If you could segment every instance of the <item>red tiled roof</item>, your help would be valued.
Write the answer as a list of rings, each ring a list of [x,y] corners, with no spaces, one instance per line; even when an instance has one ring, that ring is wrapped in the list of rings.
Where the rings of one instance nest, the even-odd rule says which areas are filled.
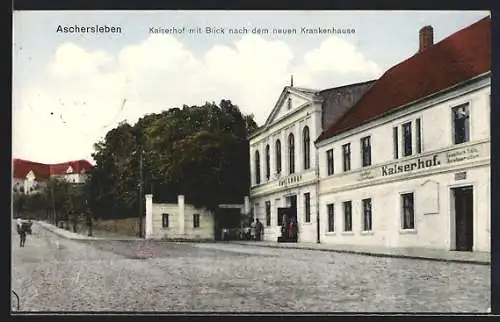
[[[54,175],[64,175],[70,166],[72,167],[73,171],[72,173],[78,173],[87,172],[93,168],[92,164],[85,160],[80,160],[72,161],[56,164],[46,164],[38,163],[26,160],[18,159],[13,159],[13,178],[24,179],[31,170],[35,175],[36,179],[41,180],[45,180]]]
[[[373,120],[404,105],[438,92],[491,70],[491,18],[487,17],[453,34],[423,51],[418,53],[406,60],[386,71],[367,93],[337,122],[332,125],[320,135],[316,142],[324,140]]]
[[[77,173],[88,172],[93,167],[88,161],[84,160],[78,160],[76,161],[72,161],[56,164],[49,165],[50,169],[50,174],[53,175],[62,175],[67,174],[67,170],[71,165],[73,172],[70,173]]]
[[[26,178],[27,174],[32,170],[35,175],[36,179],[48,179],[50,176],[50,169],[48,165],[31,161],[19,159],[13,159],[13,177],[15,178],[22,179]]]

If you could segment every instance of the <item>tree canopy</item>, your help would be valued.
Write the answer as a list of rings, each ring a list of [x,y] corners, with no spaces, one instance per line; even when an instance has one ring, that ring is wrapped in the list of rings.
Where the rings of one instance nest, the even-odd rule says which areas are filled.
[[[141,154],[143,159],[143,171],[144,193],[153,193],[155,202],[176,202],[178,194],[185,195],[186,201],[197,207],[202,207],[212,210],[220,203],[241,202],[244,195],[248,193],[250,183],[248,135],[258,128],[252,115],[243,115],[237,106],[226,100],[222,100],[219,105],[208,103],[202,106],[186,106],[175,108],[156,114],[149,114],[143,117],[133,126],[124,122],[108,132],[104,139],[95,145],[94,157],[96,165],[91,174],[91,179],[87,186],[89,194],[89,205],[96,216],[105,218],[116,217],[128,217],[137,215],[138,199],[138,185],[140,181],[140,160]]]

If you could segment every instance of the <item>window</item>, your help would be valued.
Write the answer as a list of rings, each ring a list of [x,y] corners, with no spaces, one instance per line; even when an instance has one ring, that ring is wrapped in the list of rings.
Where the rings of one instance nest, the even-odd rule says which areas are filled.
[[[344,230],[345,232],[349,232],[352,231],[352,202],[350,201],[345,201],[344,203],[343,201],[344,219]]]
[[[271,226],[271,203],[270,201],[266,201],[265,207],[266,215],[266,226]]]
[[[350,171],[351,167],[350,156],[350,143],[346,144],[345,144],[341,147],[343,147],[343,172]]]
[[[328,149],[326,153],[327,157],[327,172],[328,176],[335,174],[334,173],[334,162],[333,149]]]
[[[398,131],[398,127],[394,127],[393,130],[393,137],[394,155],[394,159],[398,159],[399,155],[399,146]]]
[[[281,173],[281,143],[279,139],[277,139],[275,144],[276,152],[276,171],[278,174]]]
[[[415,123],[416,131],[416,153],[420,153],[422,152],[422,148],[421,127],[421,119],[419,118],[417,118]]]
[[[200,214],[193,214],[193,227],[196,228],[200,227]]]
[[[276,210],[277,224],[279,226],[283,225],[282,224],[282,218],[278,218],[280,217],[278,214],[278,208],[280,204],[280,200],[281,201],[278,197],[278,199],[275,199]]]
[[[334,204],[329,204],[327,205],[328,219],[328,232],[333,232],[335,231],[334,216]]]
[[[162,214],[162,227],[164,228],[168,228],[169,226],[169,214]]]
[[[289,110],[292,108],[292,99],[289,97],[287,101],[287,106]]]
[[[310,139],[309,130],[308,126],[305,126],[303,130],[303,153],[304,161],[303,159],[304,165],[304,170],[306,170],[310,168]]]
[[[458,144],[468,142],[470,138],[469,127],[470,122],[469,117],[469,112],[468,103],[452,108],[453,125],[454,139],[454,144]]]
[[[307,223],[311,222],[311,217],[310,200],[310,193],[304,193],[304,202],[305,222]]]
[[[288,148],[289,156],[288,154],[289,160],[289,174],[291,174],[295,173],[295,153],[294,140],[294,136],[291,132],[288,137]]]
[[[265,149],[266,165],[266,179],[269,180],[270,178],[270,146],[268,145],[267,144]]]
[[[256,184],[260,184],[260,178],[261,180],[260,171],[260,158],[259,151],[255,151],[255,180]]]
[[[370,166],[371,164],[371,151],[370,136],[368,136],[361,139],[362,153],[362,165],[363,167]]]
[[[403,156],[410,156],[412,153],[412,135],[411,122],[408,122],[402,125],[403,139]]]
[[[362,200],[363,218],[363,231],[371,231],[372,229],[372,210],[371,199],[364,199]]]
[[[414,197],[413,193],[407,193],[401,195],[402,213],[402,229],[413,229],[415,228],[414,221]]]

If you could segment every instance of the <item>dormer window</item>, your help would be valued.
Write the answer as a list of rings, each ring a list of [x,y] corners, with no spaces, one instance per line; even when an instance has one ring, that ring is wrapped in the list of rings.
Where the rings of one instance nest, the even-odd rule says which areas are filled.
[[[66,171],[67,174],[69,174],[73,173],[73,170],[71,166],[70,165]]]

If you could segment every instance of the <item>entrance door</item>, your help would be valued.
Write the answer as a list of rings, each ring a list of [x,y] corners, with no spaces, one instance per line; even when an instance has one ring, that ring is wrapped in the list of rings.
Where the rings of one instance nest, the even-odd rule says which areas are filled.
[[[471,186],[452,188],[454,198],[455,210],[455,240],[456,250],[461,251],[472,251],[474,239],[473,236],[473,187]]]
[[[281,227],[281,235],[278,239],[278,242],[296,242],[298,237],[298,232],[297,230],[295,236],[290,236],[288,229],[289,225],[292,221],[297,225],[297,213],[296,208],[288,207],[286,208],[278,208],[278,223]]]
[[[295,195],[291,195],[293,196],[288,196],[286,197],[287,201],[287,203],[288,207],[297,209],[297,196]]]

